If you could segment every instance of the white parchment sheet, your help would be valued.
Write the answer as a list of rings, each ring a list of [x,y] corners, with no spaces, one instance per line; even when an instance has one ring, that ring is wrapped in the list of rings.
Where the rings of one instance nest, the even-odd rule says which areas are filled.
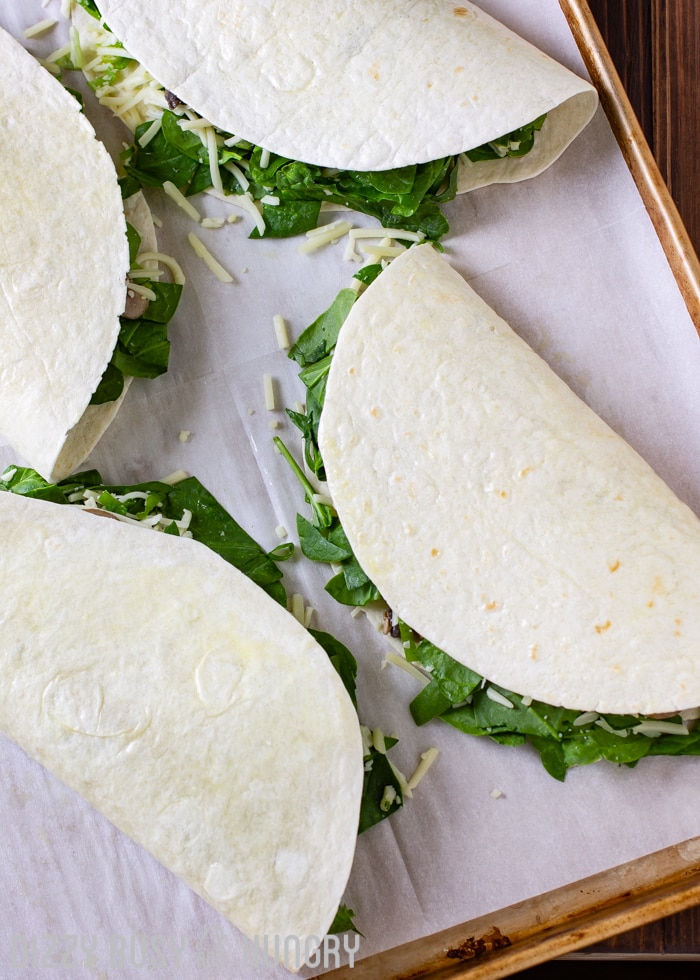
[[[571,771],[562,785],[547,775],[533,752],[469,738],[438,722],[417,730],[406,708],[418,684],[397,668],[381,669],[383,643],[363,618],[353,619],[322,592],[327,570],[296,559],[286,567],[287,584],[317,607],[315,625],[338,635],[360,660],[359,700],[363,721],[401,736],[392,757],[408,773],[429,745],[440,748],[440,757],[402,811],[360,838],[345,901],[357,911],[361,957],[509,905],[700,833],[700,759],[644,759],[634,771],[603,763]],[[478,190],[446,206],[453,229],[445,243],[449,260],[580,395],[645,456],[680,496],[700,513],[700,345],[658,241],[601,111],[554,167],[529,182]],[[198,477],[265,548],[277,546],[276,526],[294,531],[296,509],[306,512],[297,483],[271,445],[275,433],[297,446],[296,433],[280,408],[304,396],[294,365],[277,346],[271,318],[280,312],[295,336],[328,305],[357,268],[343,259],[343,243],[307,257],[297,252],[298,241],[249,241],[250,218],[198,233],[236,279],[231,285],[218,282],[187,245],[190,219],[159,191],[148,197],[161,222],[160,247],[178,258],[188,278],[182,305],[171,327],[172,369],[156,382],[135,382],[119,415],[90,459],[110,482],[153,480],[181,467]],[[249,942],[196,895],[7,740],[0,740],[0,975],[6,979],[57,976],[212,980],[284,977],[286,972],[253,956]],[[482,7],[579,73],[585,72],[557,0],[483,0]],[[57,0],[0,0],[0,24],[20,38],[25,27],[58,12]],[[125,133],[89,100],[88,114],[115,153]],[[264,406],[262,374],[274,376],[280,409],[269,413]],[[44,55],[64,40],[58,29],[25,45]],[[228,214],[229,208],[212,197],[197,202],[208,215]],[[10,449],[1,447],[0,465],[17,461]]]

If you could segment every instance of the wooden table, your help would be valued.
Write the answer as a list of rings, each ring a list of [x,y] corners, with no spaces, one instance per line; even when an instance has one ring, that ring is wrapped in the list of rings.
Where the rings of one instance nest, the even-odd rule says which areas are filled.
[[[588,0],[588,4],[597,22],[663,177],[669,188],[696,249],[700,253],[700,4],[696,0]]]
[[[662,175],[670,190],[696,251],[700,250],[700,0],[588,0],[588,4],[602,34]],[[579,956],[642,958],[661,955],[700,959],[700,906],[630,931],[589,948]]]

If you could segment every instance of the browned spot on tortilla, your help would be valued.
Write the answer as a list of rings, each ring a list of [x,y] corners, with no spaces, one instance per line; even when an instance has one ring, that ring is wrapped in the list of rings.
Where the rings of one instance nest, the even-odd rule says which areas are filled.
[[[380,75],[376,61],[369,69],[369,73],[375,81],[380,81]]]
[[[535,662],[538,658],[538,648],[539,650],[538,644],[532,644],[529,649],[529,658]]]
[[[492,611],[498,608],[498,603],[494,600],[492,600],[487,603],[483,606],[487,610]]]
[[[494,927],[481,937],[470,937],[457,946],[449,948],[445,954],[447,958],[463,961],[477,958],[494,950],[511,946],[511,940],[502,934],[498,927]]]
[[[381,413],[379,408],[377,407],[373,407],[370,411],[370,415],[374,418],[379,418]]]
[[[500,492],[499,490],[499,496],[504,499],[507,498],[507,493],[505,490],[501,490]]]
[[[453,12],[456,17],[468,17],[469,13],[468,9],[464,7],[454,7]]]
[[[432,548],[431,551],[431,556],[434,557],[438,557],[440,553],[439,549],[437,548]]]
[[[458,74],[463,72],[464,70],[464,66],[458,66],[454,69],[454,73]]]
[[[611,624],[608,619],[604,624],[600,625],[596,624],[595,629],[598,634],[600,634],[606,631],[610,628]]]
[[[654,606],[654,602],[655,601],[651,600],[647,603],[648,608],[652,608]]]
[[[348,371],[348,374],[353,375],[356,373],[356,370],[354,366],[352,367],[350,367]]]
[[[609,565],[609,571],[612,573],[618,570],[620,566],[620,562],[621,561],[617,560],[616,561]]]

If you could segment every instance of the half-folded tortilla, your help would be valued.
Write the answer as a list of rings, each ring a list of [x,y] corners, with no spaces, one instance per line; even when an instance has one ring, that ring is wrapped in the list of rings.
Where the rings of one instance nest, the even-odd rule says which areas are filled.
[[[0,492],[0,550],[3,586],[0,640],[0,728],[182,879],[244,932],[290,957],[309,955],[329,929],[345,887],[354,854],[363,778],[362,741],[355,709],[326,653],[289,613],[242,574],[201,543],[92,516],[80,509]]]
[[[101,14],[128,51],[167,89],[217,127],[282,156],[325,167],[362,171],[386,170],[457,155],[515,131],[547,113],[547,119],[528,157],[479,162],[461,161],[459,191],[499,181],[509,182],[534,176],[552,163],[590,120],[598,103],[594,88],[466,0],[368,0],[360,4],[330,0],[312,11],[302,0],[96,0]]]
[[[46,477],[56,479],[66,476],[86,457],[116,413],[122,399],[100,405],[88,405],[115,348],[125,307],[129,259],[125,215],[114,165],[73,96],[6,32],[0,30],[0,53],[3,65],[0,81],[0,219],[3,233],[0,243],[0,431],[17,452]],[[152,248],[155,243],[150,215],[142,200],[131,219]]]
[[[329,375],[319,437],[330,493],[356,558],[395,614],[454,659],[508,690],[565,708],[621,714],[673,712],[700,704],[700,522],[627,443],[590,410],[429,245],[411,248],[392,263],[356,302],[341,330]]]

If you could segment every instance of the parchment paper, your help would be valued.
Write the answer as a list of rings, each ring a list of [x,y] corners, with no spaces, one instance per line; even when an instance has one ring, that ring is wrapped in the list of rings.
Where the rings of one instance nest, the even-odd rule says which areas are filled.
[[[323,593],[326,570],[297,559],[286,567],[287,583],[316,607],[315,626],[334,632],[354,650],[360,662],[359,702],[363,721],[401,736],[392,758],[409,774],[429,745],[440,748],[440,757],[401,812],[360,838],[346,900],[356,911],[362,956],[501,908],[700,833],[700,759],[645,759],[633,770],[602,763],[571,771],[562,785],[547,775],[532,752],[470,738],[437,723],[417,730],[406,707],[419,685],[396,667],[382,669],[383,643],[363,617],[354,620]],[[489,187],[462,197],[446,207],[453,229],[445,244],[448,259],[587,402],[640,451],[685,501],[700,512],[700,344],[643,205],[601,111],[552,169],[525,184]],[[296,448],[296,433],[280,408],[304,396],[293,365],[277,347],[271,317],[281,312],[295,337],[326,306],[357,268],[343,259],[343,243],[310,256],[298,254],[298,241],[248,241],[250,218],[198,233],[237,281],[221,285],[189,248],[191,220],[158,191],[148,197],[161,221],[160,247],[180,259],[188,284],[172,330],[172,367],[164,379],[134,384],[118,416],[90,460],[109,482],[155,479],[180,468],[197,475],[264,547],[275,547],[278,524],[294,532],[296,510],[305,511],[297,485],[271,443],[276,433]],[[0,969],[2,977],[72,976],[122,978],[274,978],[288,974],[256,957],[249,942],[199,898],[6,739],[0,745]],[[483,0],[481,6],[580,74],[583,65],[556,0]],[[59,11],[55,0],[0,0],[0,24],[20,38],[24,28]],[[125,132],[89,100],[87,113],[115,154]],[[63,42],[65,30],[58,29],[25,45],[44,55]],[[265,411],[262,374],[276,378],[278,410]],[[228,214],[230,209],[210,196],[196,201],[208,215]],[[10,449],[1,447],[0,465],[18,461]]]

